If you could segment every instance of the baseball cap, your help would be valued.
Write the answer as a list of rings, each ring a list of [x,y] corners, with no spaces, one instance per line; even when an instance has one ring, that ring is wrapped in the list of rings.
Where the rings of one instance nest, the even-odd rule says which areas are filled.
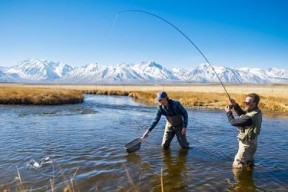
[[[168,96],[166,92],[159,92],[157,95],[156,100],[158,100],[158,101],[164,98],[167,98]]]

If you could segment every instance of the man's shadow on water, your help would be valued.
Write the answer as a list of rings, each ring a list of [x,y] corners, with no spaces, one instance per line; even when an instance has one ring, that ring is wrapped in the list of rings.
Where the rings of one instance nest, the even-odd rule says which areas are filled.
[[[232,170],[234,177],[234,181],[235,183],[226,191],[237,192],[256,192],[257,190],[256,186],[253,179],[253,168],[246,168],[244,169],[232,169]]]
[[[170,149],[166,150],[162,149],[163,155],[163,161],[164,165],[163,170],[163,178],[164,188],[169,191],[187,191],[187,185],[186,181],[185,170],[188,152],[188,150],[186,149],[179,149],[178,154],[176,155],[172,155]]]

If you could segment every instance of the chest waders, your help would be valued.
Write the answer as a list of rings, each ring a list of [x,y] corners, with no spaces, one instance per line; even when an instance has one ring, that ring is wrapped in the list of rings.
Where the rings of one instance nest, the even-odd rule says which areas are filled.
[[[173,138],[176,134],[178,142],[182,148],[187,149],[189,148],[189,143],[188,143],[186,138],[186,134],[182,135],[181,131],[184,125],[184,120],[181,114],[174,108],[172,107],[176,107],[171,104],[172,105],[169,106],[174,115],[170,115],[166,110],[162,108],[164,106],[161,106],[161,110],[166,112],[167,115],[165,115],[166,117],[167,122],[166,124],[162,142],[162,146],[164,149],[168,149]]]
[[[239,132],[238,134],[239,146],[237,154],[236,154],[234,159],[233,166],[235,168],[243,168],[243,166],[249,166],[249,167],[254,165],[254,154],[256,153],[257,147],[257,136],[259,135],[261,127],[262,119],[262,115],[260,110],[258,109],[254,109],[253,111],[249,112],[248,112],[244,115],[251,117],[252,119],[252,125],[243,127],[238,127]]]
[[[184,125],[183,124],[183,120],[181,115],[176,115],[174,116],[166,116],[166,119],[172,127],[176,127]]]
[[[171,127],[176,127],[183,126],[183,121],[184,121],[182,117],[182,115],[178,114],[175,108],[173,108],[174,106],[173,107],[171,103],[169,107],[171,110],[176,115],[170,116],[167,115],[165,116],[167,121]],[[165,112],[168,113],[167,110],[163,109],[163,106],[161,106],[161,110],[163,111],[167,111]]]
[[[244,115],[251,117],[252,119],[252,124],[251,126],[239,127],[238,128],[239,133],[238,134],[237,138],[244,143],[248,142],[255,139],[259,134],[260,132],[262,120],[262,117],[261,110],[257,109],[254,110],[250,112],[248,112]]]

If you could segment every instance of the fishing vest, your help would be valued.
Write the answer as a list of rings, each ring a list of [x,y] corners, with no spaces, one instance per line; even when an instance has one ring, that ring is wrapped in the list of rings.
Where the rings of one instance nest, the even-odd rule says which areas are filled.
[[[261,125],[262,121],[262,115],[261,110],[257,109],[252,110],[254,111],[248,112],[244,115],[251,117],[252,119],[252,125],[243,127],[238,127],[239,132],[237,137],[240,141],[245,142],[252,140],[256,138],[256,136],[260,134]]]
[[[178,113],[175,105],[172,104],[174,103],[172,100],[170,104],[169,102],[169,109],[176,115],[171,116],[167,115],[165,115],[168,122],[172,127],[183,126],[183,120],[182,115]],[[160,108],[162,112],[163,115],[163,112],[168,113],[167,110],[163,109],[163,107],[161,104]]]

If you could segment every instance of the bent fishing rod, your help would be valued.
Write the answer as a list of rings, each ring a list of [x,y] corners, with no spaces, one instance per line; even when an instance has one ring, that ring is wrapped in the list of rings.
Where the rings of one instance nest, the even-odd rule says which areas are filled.
[[[190,38],[177,27],[173,24],[167,20],[157,15],[146,11],[140,10],[124,10],[117,13],[119,14],[131,12],[137,12],[147,14],[155,17],[165,22],[171,26],[183,35],[196,49],[202,56],[205,60],[210,66],[213,71],[221,84],[225,91],[230,101],[231,99],[231,98],[225,87],[223,83],[216,72],[214,68],[207,58],[202,52]]]

